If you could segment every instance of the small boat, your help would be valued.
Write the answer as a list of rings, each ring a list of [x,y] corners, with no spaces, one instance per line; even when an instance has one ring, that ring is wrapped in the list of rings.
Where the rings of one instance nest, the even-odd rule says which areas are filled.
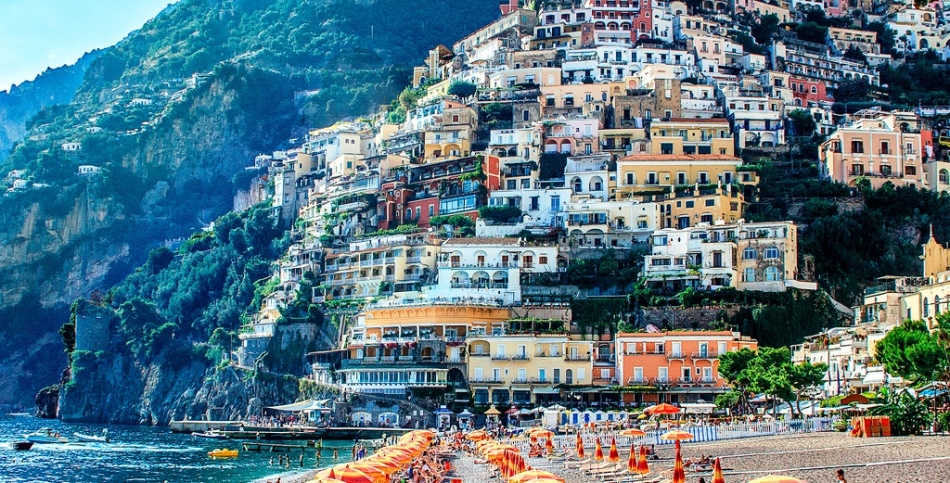
[[[19,451],[23,451],[30,450],[35,443],[28,441],[18,441],[13,443],[13,449]]]
[[[88,435],[76,432],[73,433],[73,435],[78,441],[83,442],[88,442],[109,443],[110,441],[107,435],[108,430],[104,428],[102,436],[98,436]]]
[[[210,439],[227,439],[226,435],[220,433],[210,432],[193,432],[192,435],[194,437]]]
[[[35,432],[25,435],[26,439],[30,442],[37,443],[66,443],[68,442],[67,438],[63,437],[56,431],[51,428],[42,428]]]
[[[238,457],[239,454],[238,450],[224,449],[216,449],[208,453],[208,456],[212,458],[225,458]]]

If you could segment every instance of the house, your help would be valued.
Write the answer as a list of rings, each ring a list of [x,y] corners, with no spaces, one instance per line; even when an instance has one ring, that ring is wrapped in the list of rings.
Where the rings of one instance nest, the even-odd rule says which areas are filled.
[[[325,263],[323,277],[326,288],[324,296],[329,300],[360,298],[369,298],[388,293],[415,291],[436,272],[436,259],[439,249],[439,242],[422,234],[411,235],[394,235],[350,242],[345,248],[329,250],[325,255]]]
[[[623,403],[637,406],[661,403],[690,403],[714,401],[717,395],[730,391],[729,383],[718,374],[719,354],[746,349],[757,350],[757,344],[755,340],[736,332],[722,331],[677,331],[669,332],[619,333],[615,338],[617,378],[622,386]]]

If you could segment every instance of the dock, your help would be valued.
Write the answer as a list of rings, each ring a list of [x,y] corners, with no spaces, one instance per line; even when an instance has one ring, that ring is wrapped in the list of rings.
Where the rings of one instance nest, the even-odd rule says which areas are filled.
[[[187,433],[212,431],[225,436],[229,439],[248,440],[312,440],[325,439],[330,440],[379,439],[386,435],[401,435],[412,430],[399,428],[363,427],[275,427],[253,426],[240,421],[204,421],[185,420],[170,422],[171,431],[177,433]]]
[[[260,452],[264,451],[269,452],[292,452],[299,451],[304,452],[307,448],[316,449],[314,446],[306,445],[276,444],[270,443],[258,443],[244,442],[242,445],[244,451],[251,451]]]

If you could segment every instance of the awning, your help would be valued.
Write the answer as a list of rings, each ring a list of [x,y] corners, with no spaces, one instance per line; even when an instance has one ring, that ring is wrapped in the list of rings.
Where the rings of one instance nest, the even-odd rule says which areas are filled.
[[[560,390],[557,388],[535,388],[532,392],[536,394],[559,394]]]
[[[885,381],[885,373],[882,371],[874,371],[872,372],[868,372],[866,376],[864,377],[862,382],[869,385],[872,384],[883,384]]]
[[[267,407],[267,409],[277,410],[276,411],[293,412],[312,411],[329,412],[332,410],[324,405],[329,401],[327,400],[318,401],[314,400],[306,400],[300,402],[284,405]]]
[[[936,396],[938,397],[947,394],[948,390],[940,389],[935,390],[934,388],[929,388],[923,390],[919,392],[918,397],[927,398],[932,398]]]

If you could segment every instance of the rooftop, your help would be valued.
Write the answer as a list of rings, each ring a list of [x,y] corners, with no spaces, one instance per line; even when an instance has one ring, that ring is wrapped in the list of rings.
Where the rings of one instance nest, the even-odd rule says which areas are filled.
[[[511,237],[499,238],[477,237],[472,237],[470,238],[449,238],[443,245],[450,246],[486,245],[519,245],[521,239]]]
[[[650,154],[632,155],[619,159],[622,161],[728,161],[741,162],[740,158],[734,156],[714,154],[705,155],[689,154],[678,154],[668,155],[662,154],[658,155]]]

